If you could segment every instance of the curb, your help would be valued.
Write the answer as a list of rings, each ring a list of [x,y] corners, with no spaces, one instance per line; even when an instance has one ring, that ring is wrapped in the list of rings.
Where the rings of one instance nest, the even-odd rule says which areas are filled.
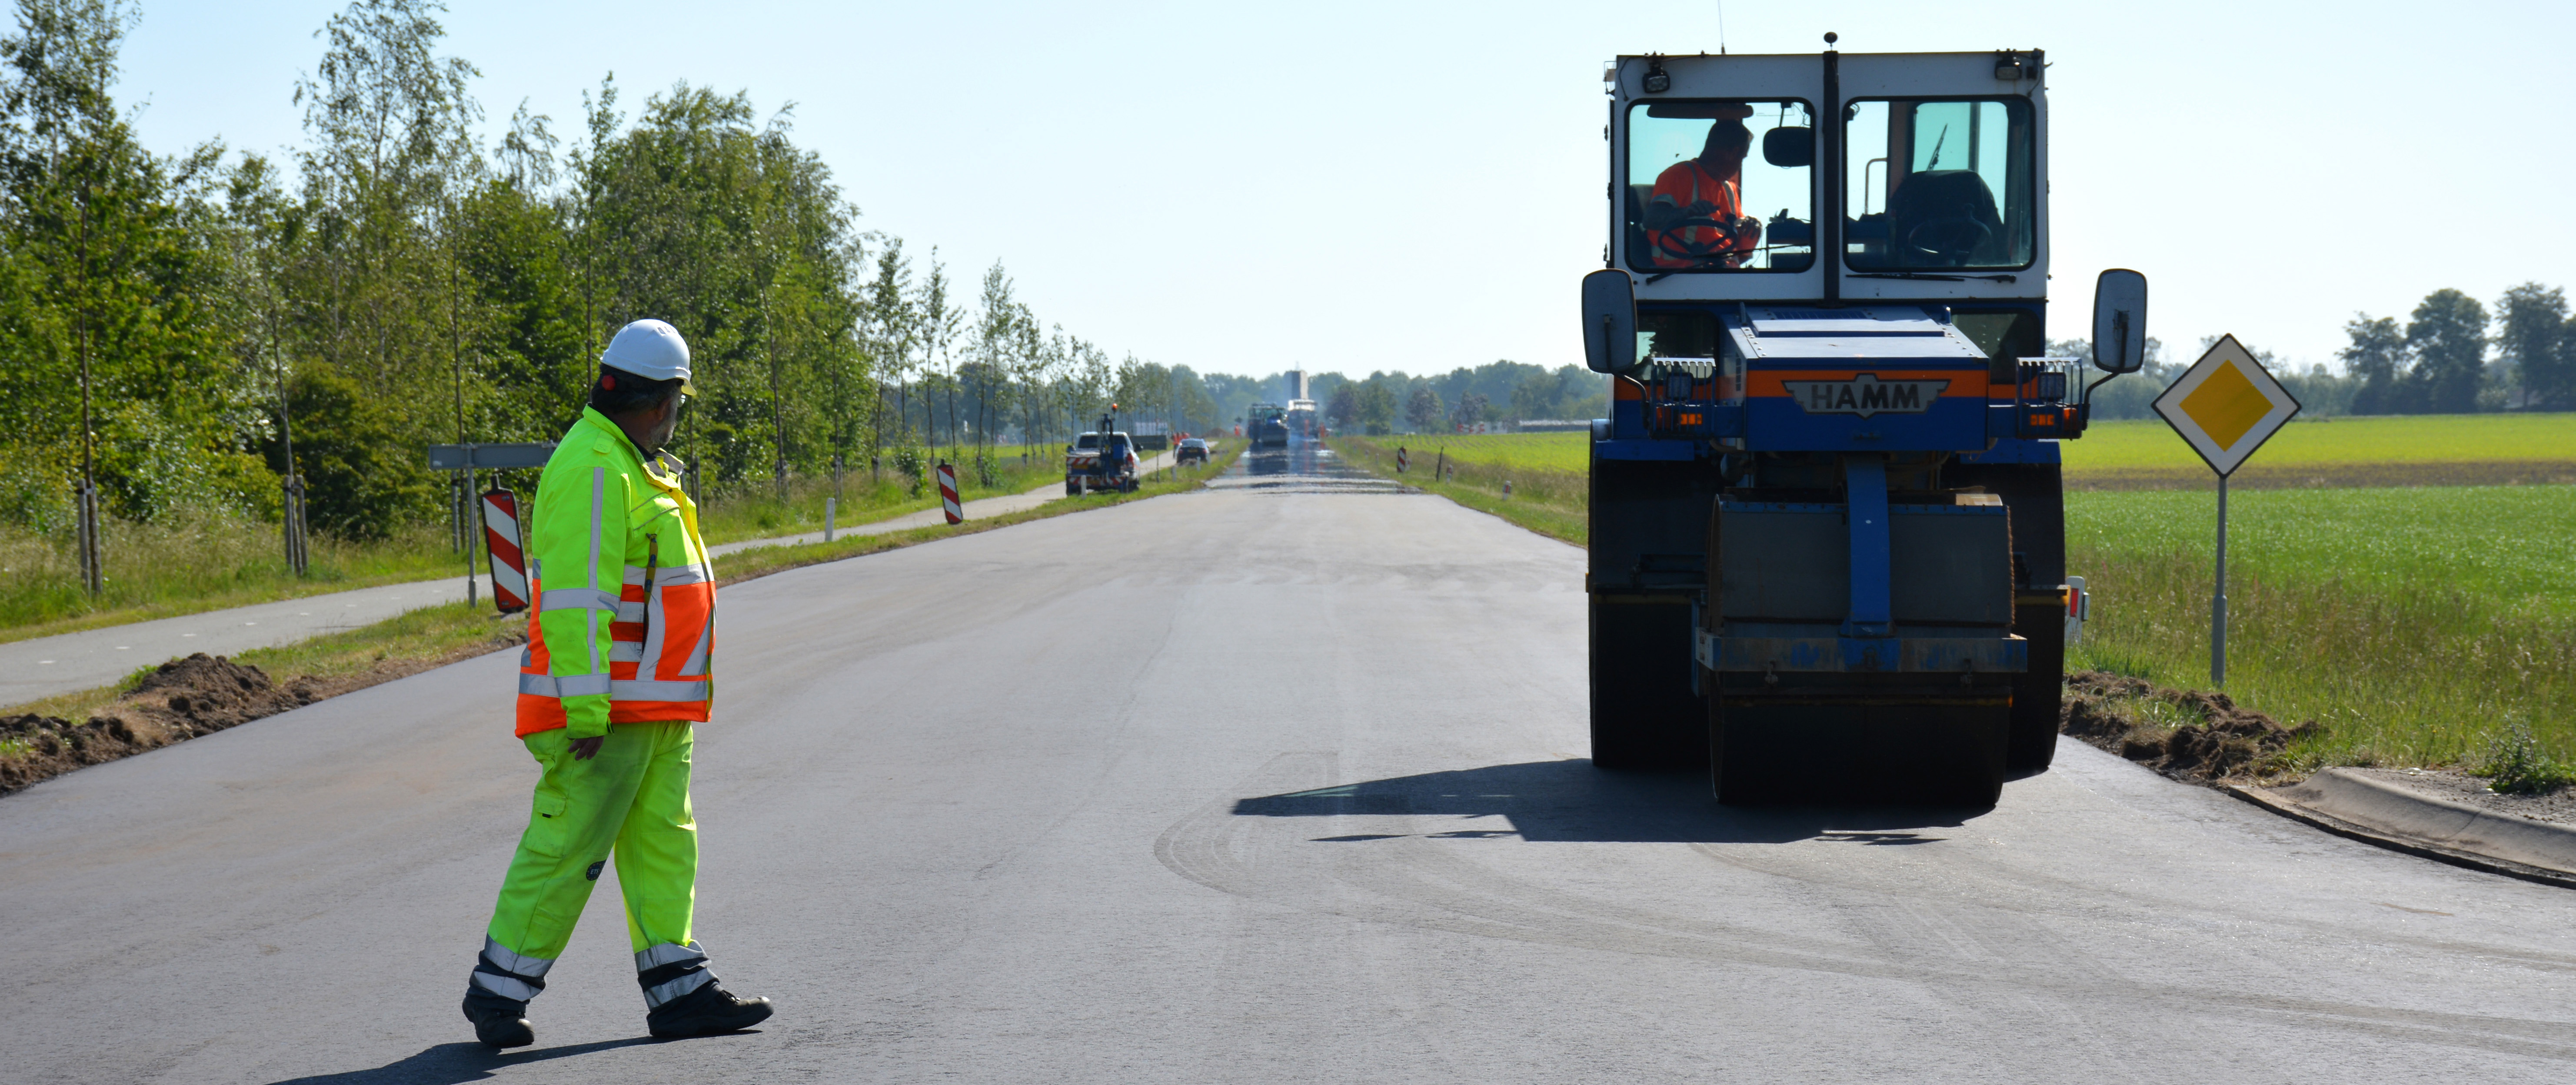
[[[2576,828],[2496,815],[2467,805],[2434,798],[2336,769],[2325,769],[2302,784],[2279,788],[2232,786],[2225,790],[2245,801],[2335,835],[2456,866],[2576,890]]]

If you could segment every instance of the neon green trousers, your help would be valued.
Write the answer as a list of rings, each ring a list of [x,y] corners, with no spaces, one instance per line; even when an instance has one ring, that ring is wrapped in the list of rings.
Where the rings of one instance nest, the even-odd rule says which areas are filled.
[[[600,873],[613,854],[632,945],[640,960],[648,947],[690,947],[698,844],[689,795],[693,726],[688,721],[613,724],[594,758],[577,761],[569,749],[570,735],[562,728],[532,734],[523,740],[544,771],[534,793],[532,815],[504,881],[488,932],[491,943],[520,959],[550,962],[561,956]]]

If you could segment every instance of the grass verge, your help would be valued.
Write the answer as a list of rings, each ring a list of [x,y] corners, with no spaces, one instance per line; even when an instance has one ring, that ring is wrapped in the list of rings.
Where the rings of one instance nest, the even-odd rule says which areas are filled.
[[[1442,447],[1426,453],[1408,446],[1409,470],[1399,473],[1395,468],[1397,443],[1370,438],[1333,436],[1326,442],[1345,463],[1499,517],[1537,533],[1580,546],[1588,544],[1588,473],[1584,470],[1568,471],[1504,457],[1482,460],[1448,461]],[[1529,438],[1556,438],[1558,434],[1532,434]],[[1495,436],[1470,439],[1495,442]]]
[[[120,683],[0,710],[0,794],[71,770],[138,753],[524,642],[525,618],[451,603],[413,611],[372,625],[277,647],[258,649],[231,658],[196,656],[138,670]],[[759,548],[716,558],[719,582],[729,584],[812,564],[851,558],[1035,520],[1194,490],[1231,463],[1240,449],[1219,452],[1208,465],[1155,473],[1136,493],[1067,498],[1003,516],[827,543]]]

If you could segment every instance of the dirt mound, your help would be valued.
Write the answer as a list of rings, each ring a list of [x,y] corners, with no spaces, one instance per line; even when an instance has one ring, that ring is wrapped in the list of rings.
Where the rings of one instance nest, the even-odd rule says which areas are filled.
[[[524,634],[512,629],[491,641],[465,646],[436,658],[380,659],[365,670],[323,678],[298,678],[280,685],[259,668],[200,653],[161,664],[105,710],[82,722],[34,714],[0,717],[0,794],[10,793],[56,775],[198,737],[363,688],[426,671],[524,640]]]
[[[2265,714],[2239,707],[2224,693],[2165,689],[2138,678],[2090,670],[2068,676],[2060,730],[2177,779],[2210,785],[2260,780],[2280,774],[2285,769],[2280,756],[2293,742],[2324,731],[2315,720],[2287,729]]]
[[[280,687],[258,668],[234,663],[226,658],[199,653],[159,665],[107,710],[80,723],[32,714],[0,719],[0,738],[26,743],[23,756],[0,758],[0,792],[12,791],[65,771],[119,758],[231,727],[319,700],[327,694],[305,679]]]

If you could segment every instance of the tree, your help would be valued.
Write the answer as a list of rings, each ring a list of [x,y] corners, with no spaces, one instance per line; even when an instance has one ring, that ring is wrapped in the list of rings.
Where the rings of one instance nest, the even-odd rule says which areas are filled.
[[[1434,432],[1441,428],[1441,423],[1445,414],[1445,408],[1438,393],[1426,384],[1415,388],[1408,400],[1406,408],[1406,420],[1419,432]]]
[[[2532,282],[2508,289],[2497,304],[2501,327],[2495,338],[2500,361],[2514,371],[2524,393],[2524,406],[2540,410],[2576,409],[2576,328],[2571,328],[2563,290]]]
[[[2487,315],[2481,303],[2457,290],[2447,288],[2433,292],[2414,310],[2406,331],[2406,342],[2416,359],[2416,382],[2421,394],[2419,411],[2434,413],[2468,413],[2477,410],[2477,396],[2484,373]]]
[[[1542,370],[1525,377],[1511,392],[1512,413],[1515,420],[1523,420],[1554,417],[1560,404],[1558,379]]]
[[[226,319],[238,314],[218,303],[226,269],[208,245],[225,227],[209,190],[220,190],[213,147],[171,162],[147,154],[111,101],[118,51],[135,16],[114,0],[21,0],[16,32],[0,42],[0,99],[7,121],[0,129],[0,217],[9,239],[0,249],[0,354],[10,389],[0,404],[0,466],[9,479],[0,500],[16,522],[51,526],[66,521],[70,508],[67,479],[95,476],[109,512],[148,519],[188,505],[249,505],[271,485],[244,450],[240,432],[262,420]]]
[[[1463,427],[1471,426],[1484,421],[1489,402],[1485,394],[1474,392],[1469,392],[1460,396],[1452,413],[1451,420],[1456,426]]]
[[[1369,381],[1363,383],[1357,395],[1355,415],[1369,435],[1385,435],[1391,431],[1396,409],[1395,395],[1387,380],[1374,375]]]
[[[2345,325],[2350,344],[2336,353],[2348,372],[2360,382],[2352,408],[2356,414],[2401,413],[2401,380],[2410,362],[2410,349],[2394,318],[2373,318],[2361,312]]]
[[[1356,384],[1345,382],[1335,388],[1328,399],[1325,411],[1329,424],[1337,426],[1354,424],[1359,421],[1358,388]]]

